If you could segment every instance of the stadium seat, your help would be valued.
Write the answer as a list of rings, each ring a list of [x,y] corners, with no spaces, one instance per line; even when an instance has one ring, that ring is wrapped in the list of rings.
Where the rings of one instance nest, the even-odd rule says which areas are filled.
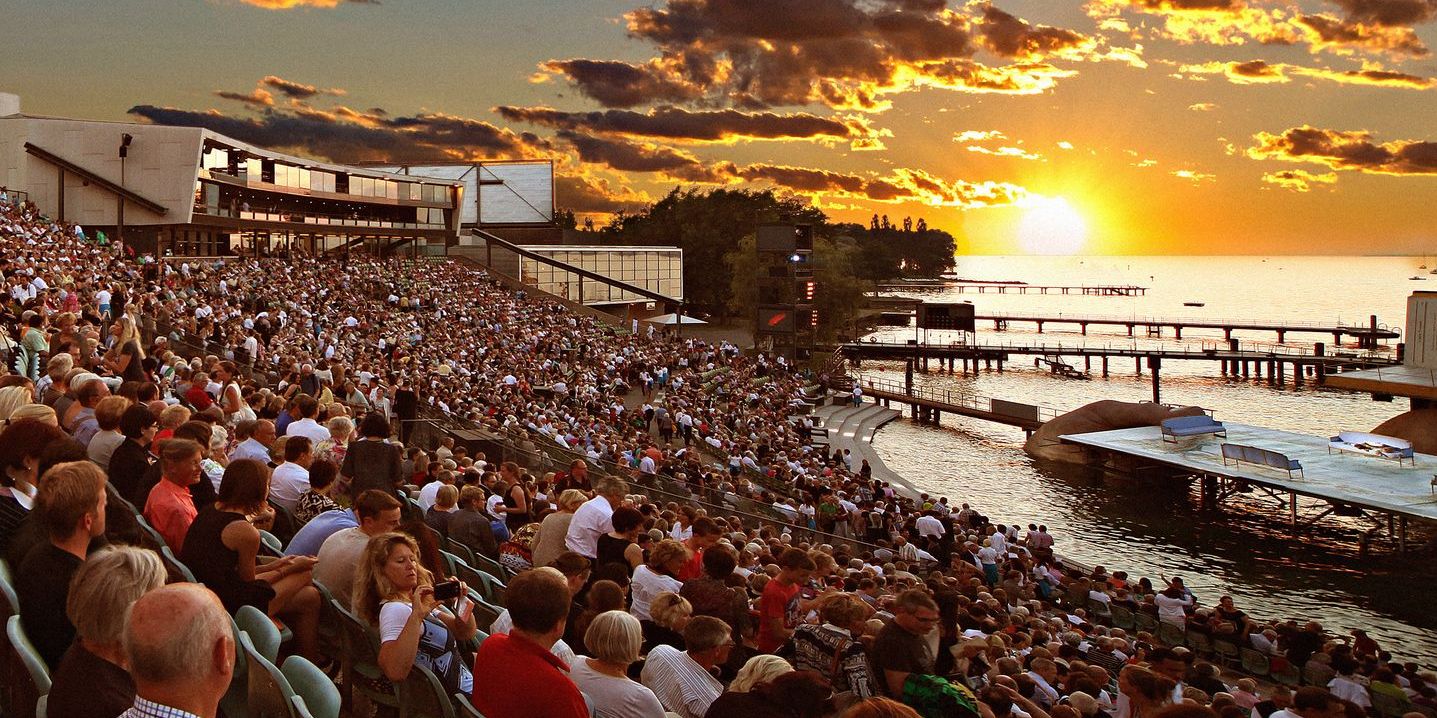
[[[1373,709],[1383,718],[1399,718],[1413,710],[1413,703],[1405,697],[1401,698],[1376,691],[1369,691]]]
[[[1194,630],[1188,630],[1185,637],[1186,643],[1188,646],[1201,655],[1205,656],[1213,653],[1213,639],[1207,634]]]
[[[1129,609],[1121,606],[1114,606],[1110,607],[1112,626],[1129,631],[1135,630],[1135,621],[1133,612]]]
[[[240,648],[245,652],[248,663],[247,698],[249,715],[258,718],[299,718],[292,699],[296,694],[283,674],[266,658],[257,650],[248,633],[241,630],[240,637]]]
[[[1290,687],[1296,687],[1300,684],[1301,676],[1301,671],[1286,660],[1272,662],[1270,670],[1269,677],[1275,682],[1282,685]]]
[[[51,684],[48,668],[24,632],[18,615],[8,617],[6,624],[6,636],[11,655],[7,657],[7,673],[10,681],[14,682],[9,695],[10,713],[18,718],[27,718],[40,715],[40,699],[48,694]],[[21,676],[28,677],[28,681],[23,680]]]
[[[259,530],[262,546],[261,554],[270,555],[277,558],[283,555],[283,544],[279,538],[273,534],[264,530]]]
[[[484,718],[483,714],[478,711],[467,696],[461,693],[454,694],[454,701],[458,715],[456,718]]]
[[[158,551],[162,548],[167,546],[162,536],[146,521],[141,513],[136,513],[136,519],[137,523],[149,543],[148,548]]]
[[[400,706],[400,718],[456,718],[454,705],[437,677],[429,669],[415,664],[407,678],[397,686]]]
[[[1255,649],[1243,647],[1240,652],[1241,658],[1241,665],[1245,671],[1259,677],[1264,677],[1268,675],[1271,669],[1270,659],[1267,655]]]
[[[235,621],[240,630],[248,634],[254,648],[263,656],[272,663],[277,663],[281,640],[280,630],[265,613],[252,606],[241,606],[234,616]]]
[[[318,628],[319,647],[322,655],[332,658],[339,659],[342,648],[343,631],[340,617],[334,609],[335,600],[328,588],[318,581],[311,581],[321,596],[320,618]]]
[[[1159,621],[1153,616],[1140,611],[1133,613],[1135,630],[1140,631],[1146,631],[1150,633],[1157,633]]]
[[[280,670],[288,680],[295,693],[302,699],[311,718],[339,718],[342,700],[338,689],[330,678],[311,662],[298,655],[286,658]]]
[[[333,607],[339,617],[343,628],[344,644],[341,659],[346,685],[350,687],[352,701],[357,694],[377,704],[398,708],[399,704],[392,685],[378,666],[378,635],[376,629],[367,625],[351,612],[334,602]]]
[[[173,582],[184,581],[194,583],[198,583],[192,572],[187,566],[177,559],[170,547],[162,544],[159,550],[163,561],[169,570],[170,578],[169,582]]]
[[[242,632],[237,622],[231,616],[232,636],[236,646],[235,655],[235,664],[232,671],[231,683],[226,692],[221,698],[219,706],[222,714],[228,718],[247,718],[248,690],[247,678],[249,665],[245,652],[241,649],[240,636]]]
[[[476,566],[477,564],[473,551],[466,545],[451,538],[445,540],[446,549],[466,562],[469,566]]]
[[[1217,639],[1213,641],[1212,647],[1215,656],[1221,663],[1230,664],[1237,662],[1240,658],[1240,653],[1239,648],[1236,644],[1226,640]]]
[[[1185,645],[1186,636],[1186,632],[1184,628],[1165,621],[1160,621],[1158,627],[1157,634],[1158,640],[1167,645],[1176,647]]]

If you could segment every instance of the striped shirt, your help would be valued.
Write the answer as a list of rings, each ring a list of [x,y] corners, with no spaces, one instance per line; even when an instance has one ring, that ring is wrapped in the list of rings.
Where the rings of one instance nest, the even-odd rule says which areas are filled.
[[[661,645],[652,649],[647,656],[641,672],[641,683],[653,692],[665,709],[684,718],[703,718],[711,704],[723,691],[723,685],[687,654],[671,646]]]

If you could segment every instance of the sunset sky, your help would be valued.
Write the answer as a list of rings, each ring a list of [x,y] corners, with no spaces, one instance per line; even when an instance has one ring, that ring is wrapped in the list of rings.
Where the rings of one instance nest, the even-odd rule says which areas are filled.
[[[1001,0],[965,3],[936,0],[613,0],[501,2],[474,0],[132,0],[120,3],[18,0],[7,8],[0,52],[0,91],[20,94],[26,113],[204,126],[247,142],[338,161],[553,157],[558,164],[560,206],[598,217],[658,198],[674,186],[770,187],[809,198],[835,219],[867,222],[871,214],[910,215],[967,237],[959,251],[998,254],[1039,251],[1139,254],[1354,254],[1437,253],[1437,0]]]

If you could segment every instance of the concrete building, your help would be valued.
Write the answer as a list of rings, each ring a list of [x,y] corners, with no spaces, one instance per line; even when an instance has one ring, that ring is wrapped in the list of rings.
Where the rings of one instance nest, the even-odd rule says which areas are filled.
[[[458,241],[464,188],[463,181],[408,175],[318,161],[263,149],[201,128],[46,117],[21,113],[17,96],[0,94],[0,185],[23,192],[47,215],[127,243],[141,252],[204,256],[295,251],[315,252],[361,247],[440,254]]]

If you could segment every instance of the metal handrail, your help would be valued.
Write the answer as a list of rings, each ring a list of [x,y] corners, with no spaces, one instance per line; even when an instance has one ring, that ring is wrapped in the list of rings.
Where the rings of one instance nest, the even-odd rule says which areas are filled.
[[[970,392],[962,391],[956,392],[946,389],[941,392],[925,387],[909,387],[896,381],[860,375],[860,379],[866,388],[928,401],[939,402],[983,412],[998,413],[993,407],[994,398]],[[1055,418],[1065,412],[1057,408],[1045,405],[1031,405],[1038,409],[1038,419],[1045,422]]]
[[[1367,324],[1348,324],[1339,319],[1334,323],[1300,320],[1265,322],[1249,319],[1212,318],[1204,317],[1164,317],[1152,315],[1124,315],[1090,314],[1066,315],[1060,311],[1053,315],[1046,316],[1033,312],[985,312],[974,317],[979,320],[1050,321],[1056,323],[1107,323],[1160,324],[1165,325],[1186,324],[1218,325],[1235,329],[1302,328],[1345,330],[1353,329],[1366,330],[1373,328]],[[1397,331],[1380,322],[1376,328],[1380,330]]]
[[[1156,353],[1169,354],[1179,354],[1199,357],[1216,352],[1229,352],[1227,348],[1201,349],[1191,349],[1183,347],[1168,347],[1156,348],[1139,346],[1136,341],[1129,344],[1106,343],[1102,344],[1083,343],[1070,345],[1062,344],[1025,344],[1013,342],[976,344],[953,342],[946,345],[929,344],[925,346],[944,348],[965,348],[980,352],[1018,352],[1030,354],[1081,354],[1088,351],[1099,352],[1122,352],[1140,356]],[[1239,346],[1237,351],[1255,354],[1264,354],[1272,357],[1285,356],[1327,359],[1339,362],[1352,360],[1335,354],[1317,355],[1307,348],[1270,344],[1264,346],[1265,351],[1248,351]],[[863,347],[898,348],[913,349],[913,344],[894,342],[849,342],[855,346]],[[1365,361],[1397,363],[1395,359],[1373,355]]]

